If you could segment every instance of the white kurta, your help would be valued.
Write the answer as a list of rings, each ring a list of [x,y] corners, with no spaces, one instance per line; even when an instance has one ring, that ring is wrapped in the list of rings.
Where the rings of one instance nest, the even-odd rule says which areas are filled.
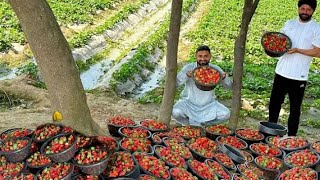
[[[203,91],[197,88],[193,79],[194,78],[190,78],[185,74],[189,71],[193,71],[197,66],[197,62],[185,65],[179,73],[177,77],[177,87],[185,83],[185,87],[181,94],[181,99],[174,105],[172,115],[175,119],[181,123],[186,124],[195,125],[199,125],[202,123],[209,121],[219,122],[227,120],[230,116],[230,110],[226,107],[215,100],[215,95],[214,90],[208,91]],[[231,89],[232,85],[232,80],[227,77],[219,83],[226,88]],[[223,70],[219,67],[210,63],[209,65],[217,69],[223,74]]]

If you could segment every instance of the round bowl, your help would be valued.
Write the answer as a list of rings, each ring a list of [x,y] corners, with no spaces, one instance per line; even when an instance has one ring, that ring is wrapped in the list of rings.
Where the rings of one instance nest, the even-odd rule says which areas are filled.
[[[69,163],[66,163],[71,165],[71,169],[69,171],[65,176],[58,180],[71,180],[74,168],[74,165]],[[40,175],[43,171],[47,171],[49,169],[53,166],[58,165],[54,163],[52,165],[43,169],[39,170],[36,174],[37,178],[40,179]]]
[[[276,123],[270,122],[261,122],[263,121],[259,122],[258,127],[259,131],[263,133],[266,136],[283,136],[287,134],[287,128],[283,126]]]
[[[182,126],[183,125],[178,125],[172,128],[172,132],[179,134],[180,136],[186,140],[190,140],[192,138],[196,138],[200,137],[204,135],[204,131],[203,131],[202,127],[190,125]],[[189,131],[187,130],[193,131],[195,130],[196,131],[200,133],[201,134],[197,134],[189,136],[181,133],[180,130],[180,129],[184,128],[185,128],[184,131]]]
[[[131,153],[138,152],[145,152],[143,151],[137,151],[139,150],[133,151],[129,149],[126,149],[126,148],[122,146],[122,143],[125,138],[123,138],[123,139],[119,141],[119,145],[121,150],[126,151]],[[147,143],[146,146],[148,147],[148,151],[146,152],[145,153],[153,155],[151,154],[155,153],[153,151],[153,149],[150,142],[149,146]],[[144,140],[145,139],[137,138],[127,138],[130,139]],[[148,141],[150,140],[145,140]]]
[[[318,177],[319,177],[317,172],[314,170],[310,168],[306,168],[296,167],[295,168],[289,169],[285,171],[280,174],[277,180],[284,180],[284,178],[282,177],[291,178],[286,175],[287,173],[291,174],[291,173],[296,177],[298,173],[298,177],[301,177],[301,179],[307,179],[309,178],[311,180],[319,180]]]
[[[261,169],[268,171],[279,171],[283,170],[284,166],[284,163],[282,159],[275,157],[261,156],[259,156],[255,158],[254,161],[257,166]],[[263,166],[259,163],[258,162],[258,158],[264,158],[266,157],[270,159],[268,160],[276,160],[281,162],[282,164],[280,168],[279,169],[275,169],[269,168]]]
[[[319,163],[320,159],[319,153],[318,155],[316,152],[309,150],[296,150],[298,151],[294,151],[289,153],[285,156],[284,161],[285,165],[289,167],[289,168],[298,167],[298,166],[300,167],[309,168],[313,168]],[[317,159],[316,158],[316,162],[312,163],[313,164],[305,165],[301,166],[292,164],[288,162],[288,158],[294,154],[299,153],[303,153],[304,151],[307,152],[309,152],[315,155]]]
[[[201,175],[196,171],[195,171],[191,165],[191,163],[192,159],[191,159],[187,161],[187,163],[189,171],[190,172],[195,176],[198,177],[199,180],[206,180],[206,178]],[[211,176],[212,174],[215,178],[213,179],[218,179],[218,177],[212,170],[212,172]],[[208,165],[203,162],[199,162],[198,160],[198,162],[203,164],[205,166],[209,168],[207,169],[210,169]],[[201,170],[206,172],[205,169],[203,169]],[[196,159],[195,161],[197,161]]]
[[[218,179],[230,180],[232,179],[232,175],[227,168],[218,162],[210,159],[206,159],[208,160],[205,160],[205,164],[207,164],[210,168],[214,170],[215,174],[220,178]],[[215,168],[210,166],[209,163],[210,162],[214,162],[220,167],[215,167],[217,168],[219,169],[215,169]],[[221,174],[221,170],[222,171],[226,174],[225,175]],[[225,178],[224,176],[226,175],[230,178]]]
[[[300,137],[293,136],[289,136],[287,137],[282,137],[279,141],[278,147],[282,150],[286,152],[287,153],[294,151],[305,149],[309,148],[310,144],[307,139],[303,139],[307,142],[305,145],[299,147],[291,148],[282,147],[281,145],[283,142],[284,141],[288,139],[296,139]]]
[[[20,137],[18,138],[10,139],[6,141],[4,141],[4,143],[8,141],[25,140],[29,141],[28,142],[24,147],[18,150],[5,152],[6,151],[0,151],[0,154],[4,156],[5,156],[6,160],[10,162],[20,162],[24,160],[29,154],[30,153],[32,140],[28,137]]]
[[[34,132],[30,129],[24,128],[13,128],[2,132],[0,135],[0,140],[4,140],[3,141],[11,138],[24,137],[31,137],[33,133]]]
[[[155,156],[165,162],[167,166],[171,168],[176,167],[177,167],[177,166],[168,161],[164,158],[157,152],[157,148],[167,148],[166,146],[160,145],[154,145],[153,148]],[[180,156],[179,157],[183,160],[184,164],[183,167],[179,167],[181,168],[185,168],[186,170],[187,166],[187,165],[184,159]],[[173,153],[177,153],[178,152],[173,152],[172,150],[169,152]],[[178,159],[174,159],[177,161],[178,161]]]
[[[222,79],[222,73],[217,69],[213,67],[209,66],[200,66],[196,68],[192,71],[192,77],[194,81],[196,86],[199,90],[206,91],[210,91],[214,89],[221,81]],[[199,81],[200,80],[196,77],[196,73],[201,73],[201,71],[206,71],[210,69],[213,70],[213,73],[220,77],[219,78],[215,83],[206,83]]]
[[[282,149],[281,151],[278,147],[270,145],[263,143],[254,143],[249,146],[249,148],[250,150],[254,156],[255,157],[262,155],[269,156],[278,157],[282,157]],[[255,147],[253,146],[257,146],[261,148],[264,152],[262,153],[257,151],[253,149]],[[270,154],[272,149],[273,152],[276,151],[279,153],[276,155]],[[267,148],[264,148],[265,147]]]
[[[248,146],[247,142],[237,137],[233,136],[219,136],[216,138],[216,142],[221,145],[226,144],[230,146],[232,145],[229,144],[220,142],[221,138],[225,138],[232,137],[238,138],[236,139],[239,140],[242,144],[243,145],[245,146],[242,148],[233,147],[241,150],[244,150],[248,148]]]
[[[279,57],[286,53],[292,46],[292,42],[290,38],[286,35],[280,32],[268,32],[264,34],[261,39],[261,43],[265,51],[265,53],[271,57]],[[275,41],[277,41],[281,43],[284,43],[279,40],[281,39],[285,39],[286,44],[285,45],[281,51],[271,50],[273,49],[268,48],[269,44],[271,44]],[[272,37],[273,35],[273,38],[269,38],[267,37]],[[270,39],[272,40],[267,40]]]
[[[170,129],[168,125],[165,124],[152,119],[147,119],[140,121],[140,127],[144,128],[148,130],[152,133],[159,132],[165,132],[170,130],[168,129]],[[167,126],[163,129],[154,128],[148,127],[143,125],[143,123],[147,123],[145,122],[152,122],[150,123],[154,122],[162,124],[163,126]]]
[[[39,126],[35,129],[33,134],[32,136],[32,140],[37,143],[43,143],[53,137],[59,134],[63,131],[64,127],[64,126],[59,124],[47,123],[48,124],[44,124]],[[39,139],[36,137],[38,132],[39,131],[43,129],[43,128],[47,127],[59,128],[59,130],[58,130],[52,134],[51,134],[47,137],[43,139]]]
[[[225,153],[226,154],[235,162],[241,164],[246,162],[245,158],[238,149],[226,144],[223,144],[221,147],[221,152]]]
[[[75,134],[71,133],[66,133],[68,134],[59,134],[51,138],[45,142],[43,144],[40,149],[41,154],[43,154],[49,157],[52,161],[57,162],[66,162],[72,159],[72,158],[77,150],[76,147],[77,137]],[[66,136],[70,136],[70,135],[74,137],[74,140],[70,147],[58,153],[52,154],[46,154],[45,149],[51,142],[57,138],[63,137]]]
[[[134,126],[136,127],[122,127],[118,130],[118,134],[119,133],[121,137],[136,138],[141,138],[150,139],[152,134],[151,133],[150,131],[145,129],[145,128],[138,126]],[[147,132],[147,136],[145,137],[134,137],[125,135],[122,131],[125,129],[123,128],[129,128],[130,130],[137,129],[141,129],[146,131]]]
[[[255,143],[263,141],[265,137],[262,133],[257,130],[255,130],[247,128],[248,131],[251,131],[249,130],[253,131],[258,132],[258,133],[261,137],[262,138],[255,139],[251,139],[244,137],[237,132],[240,131],[247,130],[244,128],[240,128],[236,130],[235,133],[236,137],[237,137],[243,140],[249,145],[253,143]]]
[[[227,128],[227,127],[217,124],[219,125],[213,125],[205,126],[204,129],[206,136],[207,137],[210,139],[214,140],[219,136],[229,136],[234,135],[234,131],[229,129],[229,128],[227,129],[231,132],[227,133],[227,132],[223,134],[221,133],[217,133],[210,131],[210,128],[215,128],[213,127],[220,128]]]

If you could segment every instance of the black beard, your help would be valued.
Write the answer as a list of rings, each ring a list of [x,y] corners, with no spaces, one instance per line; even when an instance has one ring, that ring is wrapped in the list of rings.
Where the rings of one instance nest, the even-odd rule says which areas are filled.
[[[299,14],[299,16],[301,20],[301,21],[306,22],[310,20],[312,16],[311,14],[310,16],[306,14]]]
[[[199,61],[201,62],[197,62],[198,66],[206,66],[210,63],[207,61]]]

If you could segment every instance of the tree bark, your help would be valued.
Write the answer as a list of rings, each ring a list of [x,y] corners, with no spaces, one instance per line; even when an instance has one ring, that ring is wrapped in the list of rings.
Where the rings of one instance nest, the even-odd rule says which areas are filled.
[[[70,126],[76,130],[88,135],[104,134],[104,133],[98,124],[92,120],[89,108],[88,108],[86,96],[81,82],[79,72],[74,60],[69,46],[59,26],[53,13],[46,0],[34,0],[30,1],[20,0],[9,0],[9,2],[17,16],[24,32],[45,82],[50,96],[51,106],[52,111],[58,111],[62,113],[63,119],[61,123],[65,125]]]
[[[183,0],[173,0],[172,3],[170,22],[169,33],[167,45],[166,66],[166,72],[165,85],[163,97],[159,112],[158,120],[165,123],[169,125],[171,119],[172,109],[174,104],[174,100],[176,91],[176,87],[177,65],[177,56],[179,37],[181,23],[181,19],[182,9]]]
[[[233,89],[232,91],[233,95],[231,109],[231,117],[229,123],[229,127],[234,130],[237,128],[238,124],[238,120],[240,115],[241,103],[241,92],[242,84],[243,68],[245,53],[245,49],[247,38],[248,27],[259,2],[259,0],[245,0],[243,11],[240,31],[235,42],[234,51],[234,62],[233,83]]]

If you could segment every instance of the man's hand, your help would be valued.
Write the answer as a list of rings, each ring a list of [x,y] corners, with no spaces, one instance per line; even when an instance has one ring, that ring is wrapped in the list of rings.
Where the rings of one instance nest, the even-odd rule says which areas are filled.
[[[222,79],[223,81],[226,77],[226,72],[223,72],[222,75]]]
[[[290,54],[296,53],[300,53],[300,49],[296,48],[291,48],[293,49],[289,49],[287,53]]]
[[[190,77],[188,78],[192,77],[192,71],[189,71],[186,73],[187,77]]]

